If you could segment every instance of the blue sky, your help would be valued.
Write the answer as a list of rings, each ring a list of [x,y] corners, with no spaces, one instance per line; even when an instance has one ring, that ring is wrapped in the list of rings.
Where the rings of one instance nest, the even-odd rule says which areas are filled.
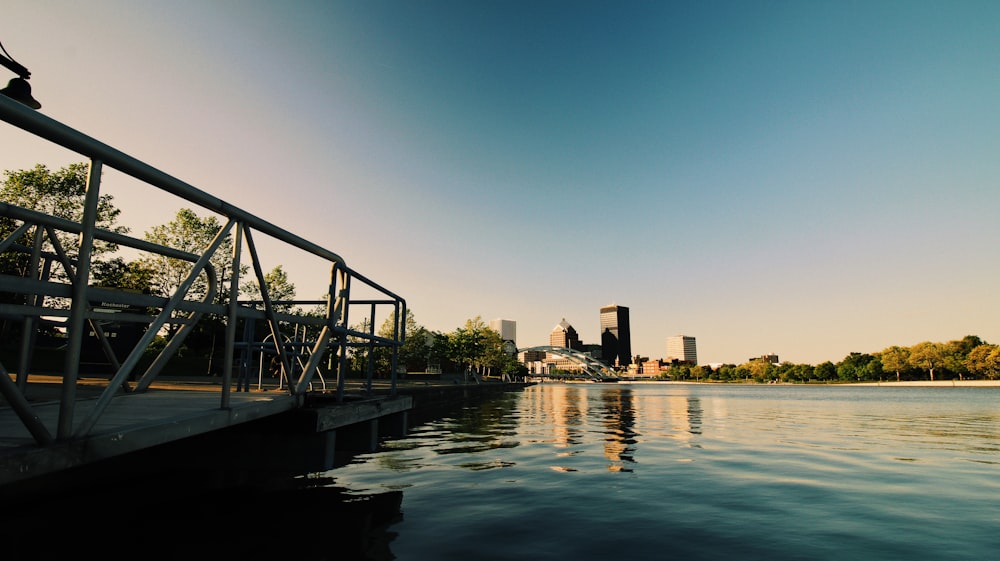
[[[549,331],[565,317],[588,343],[599,343],[599,307],[613,303],[631,308],[633,352],[662,358],[668,335],[695,335],[701,363],[740,362],[769,352],[792,362],[838,361],[849,353],[976,335],[1000,343],[1000,259],[1000,188],[1000,3],[963,1],[522,2],[518,1],[88,1],[12,1],[5,3],[0,39],[12,58],[28,67],[41,112],[343,256],[351,267],[404,297],[420,325],[449,333],[472,317],[514,319],[520,347],[547,344]],[[123,222],[137,234],[171,219],[184,201],[161,199],[122,175],[106,172],[103,187],[123,209]],[[0,129],[0,168],[61,167],[82,158],[38,142],[5,124]],[[302,298],[318,296],[328,282],[324,272],[292,259],[282,262]]]

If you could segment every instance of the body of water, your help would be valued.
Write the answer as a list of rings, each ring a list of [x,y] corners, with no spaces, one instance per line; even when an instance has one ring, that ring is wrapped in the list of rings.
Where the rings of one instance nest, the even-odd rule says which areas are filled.
[[[665,560],[982,560],[998,558],[1000,537],[1000,388],[951,388],[657,384],[574,384],[544,383],[496,398],[412,429],[408,437],[385,442],[382,449],[324,474],[354,494],[401,492],[401,517],[389,526],[383,546],[373,557],[406,560]]]

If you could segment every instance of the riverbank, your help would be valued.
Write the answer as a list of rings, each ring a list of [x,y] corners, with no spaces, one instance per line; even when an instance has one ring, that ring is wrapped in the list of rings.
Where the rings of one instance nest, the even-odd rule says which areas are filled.
[[[850,384],[854,386],[905,387],[1000,387],[1000,380],[955,380],[933,381],[891,381],[869,382],[854,383]]]
[[[1000,380],[950,380],[932,381],[928,380],[918,381],[888,381],[866,382],[810,383],[788,383],[764,384],[753,382],[712,382],[690,381],[652,380],[619,380],[617,384],[662,384],[685,385],[695,384],[704,385],[771,385],[794,386],[857,386],[888,387],[1000,387]]]

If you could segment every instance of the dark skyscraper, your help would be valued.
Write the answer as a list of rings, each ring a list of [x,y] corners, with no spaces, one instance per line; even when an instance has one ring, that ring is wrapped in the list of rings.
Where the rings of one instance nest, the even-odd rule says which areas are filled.
[[[632,361],[629,320],[629,308],[621,306],[610,305],[600,308],[600,315],[602,359],[612,366],[626,367]]]

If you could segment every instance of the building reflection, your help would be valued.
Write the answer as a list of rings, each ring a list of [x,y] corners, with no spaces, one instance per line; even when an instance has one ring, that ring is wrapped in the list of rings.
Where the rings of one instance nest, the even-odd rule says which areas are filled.
[[[602,416],[601,421],[605,429],[604,448],[605,457],[611,462],[608,466],[608,471],[620,471],[629,472],[633,470],[627,465],[635,462],[633,455],[636,443],[634,402],[632,393],[628,388],[614,387],[601,392],[600,396]]]
[[[656,441],[658,446],[671,441],[689,448],[700,448],[698,440],[702,434],[705,411],[702,399],[688,394],[686,389],[675,387],[664,393],[634,391],[626,385],[557,384],[546,385],[545,391],[527,392],[527,414],[543,421],[540,425],[549,427],[544,440],[564,450],[557,455],[564,457],[580,453],[580,445],[598,433],[603,440],[603,453],[608,462],[608,471],[630,472],[634,470],[638,448],[644,440],[651,442]],[[646,435],[639,434],[635,428],[641,425]],[[560,466],[554,469],[574,470]]]

